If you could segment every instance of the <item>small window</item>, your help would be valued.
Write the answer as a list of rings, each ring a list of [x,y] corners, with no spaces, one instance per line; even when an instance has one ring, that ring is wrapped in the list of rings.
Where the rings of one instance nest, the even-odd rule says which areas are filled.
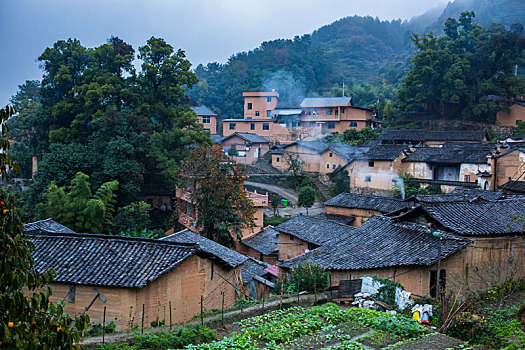
[[[263,123],[262,129],[265,130],[269,130],[269,123]]]
[[[255,130],[255,123],[251,123],[250,126],[250,130]]]
[[[336,164],[333,164],[332,167],[332,169],[336,169]]]
[[[328,115],[332,115],[332,110],[333,109],[329,108],[326,110],[326,114]]]
[[[357,127],[357,122],[355,121],[351,121],[349,125],[351,127]]]
[[[271,103],[272,98],[271,97],[267,97],[267,102],[270,103]]]
[[[271,110],[267,110],[267,117],[271,117]]]
[[[327,170],[328,169],[330,168],[330,164],[327,163],[326,166]]]
[[[327,124],[327,128],[330,129],[335,129],[335,122],[328,122]]]
[[[369,161],[368,164],[369,167],[374,167],[374,161]]]
[[[75,303],[75,297],[76,289],[76,285],[70,285],[69,288],[68,297],[67,301],[70,303]]]
[[[264,257],[263,253],[260,253],[259,260],[262,261],[263,261]]]
[[[317,246],[312,243],[308,243],[308,250],[310,250],[310,251],[315,249],[316,247]]]
[[[329,157],[333,157],[333,153],[329,153]]]
[[[276,162],[280,162],[280,157],[276,157]]]
[[[205,124],[209,124],[211,120],[210,117],[211,116],[203,116],[202,118],[202,122]]]
[[[236,124],[234,123],[230,123],[229,126],[230,131],[231,130],[235,130],[236,128]]]
[[[255,116],[258,116],[256,117],[260,116],[260,111],[255,111]]]
[[[470,182],[470,175],[465,175],[464,178],[465,183],[466,182]]]
[[[252,110],[252,103],[248,103],[247,105],[247,109],[250,110]]]
[[[213,280],[214,276],[214,263],[212,263],[211,266],[211,276],[210,280]]]
[[[290,240],[292,240],[292,241],[296,238],[292,235],[288,235],[290,236]]]
[[[365,176],[365,182],[371,182],[371,176]]]
[[[339,112],[336,108],[335,110],[335,116],[338,116],[339,114]]]
[[[341,114],[343,114],[345,112],[345,108],[343,107],[341,107],[340,110],[341,110]]]

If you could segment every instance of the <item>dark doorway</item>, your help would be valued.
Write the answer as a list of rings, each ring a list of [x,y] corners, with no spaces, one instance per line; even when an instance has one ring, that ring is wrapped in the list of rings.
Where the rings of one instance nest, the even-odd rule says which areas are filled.
[[[432,297],[436,297],[436,286],[437,274],[437,270],[432,270],[434,271],[430,271],[430,296]],[[445,269],[441,269],[440,276],[440,287],[441,293],[446,287],[446,271]]]

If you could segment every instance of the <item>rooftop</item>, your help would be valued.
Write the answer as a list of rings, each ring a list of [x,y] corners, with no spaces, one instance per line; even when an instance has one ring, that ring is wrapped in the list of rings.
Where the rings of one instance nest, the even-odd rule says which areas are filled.
[[[252,133],[239,133],[235,133],[230,135],[223,138],[221,141],[222,142],[226,140],[235,136],[237,136],[246,141],[252,143],[269,143],[269,141],[265,138],[256,134]]]
[[[404,151],[407,150],[407,147],[403,145],[385,145],[379,144],[381,145],[376,145],[369,148],[369,150],[359,159],[362,160],[393,161],[403,154]]]
[[[248,257],[239,253],[220,244],[205,237],[199,235],[187,229],[183,230],[161,238],[160,241],[179,243],[193,244],[198,243],[199,249],[211,255],[225,263],[231,267],[234,268],[245,262],[248,258]]]
[[[501,199],[504,195],[504,193],[500,191],[489,191],[478,189],[473,189],[458,187],[456,187],[453,191],[448,194],[453,195],[463,195],[468,200],[473,199],[476,197],[486,200],[497,200]]]
[[[352,97],[321,97],[319,98],[306,98],[302,101],[300,106],[304,108],[311,107],[315,107],[338,106],[351,106]]]
[[[242,280],[243,284],[247,284],[256,276],[260,277],[269,273],[265,269],[271,266],[271,265],[253,258],[250,258],[242,265],[241,270]]]
[[[272,96],[279,97],[279,93],[275,91],[267,92],[261,92],[258,91],[254,92],[243,92],[243,97],[265,97]]]
[[[47,219],[38,221],[26,224],[24,224],[24,231],[27,233],[41,232],[44,233],[54,233],[73,234],[76,232],[50,218]]]
[[[278,243],[279,241],[278,232],[273,226],[269,226],[254,235],[249,237],[242,240],[242,243],[251,248],[265,255],[269,255],[277,252],[279,248]]]
[[[358,270],[397,266],[428,266],[434,264],[437,260],[437,252],[439,240],[430,233],[425,225],[398,221],[384,216],[375,216],[344,237],[329,242],[329,243],[307,253],[283,262],[279,266],[290,268],[307,261],[313,262],[328,270]],[[443,238],[441,255],[442,259],[452,255],[473,242],[468,239],[441,232]]]
[[[458,164],[464,163],[471,164],[486,164],[489,156],[494,152],[495,148],[493,144],[480,144],[457,143],[445,145],[442,147],[424,147],[418,148],[413,152],[407,155],[403,160],[405,162],[422,162],[435,163]]]
[[[217,114],[215,113],[210,109],[206,106],[202,105],[201,106],[191,107],[192,110],[199,116],[217,116]]]
[[[142,287],[153,281],[176,266],[188,257],[197,252],[194,245],[183,245],[149,239],[91,234],[35,234],[31,233],[26,236],[35,246],[33,253],[36,271],[43,272],[53,268],[56,272],[55,282],[96,286],[119,287]]]
[[[349,193],[342,193],[337,196],[324,203],[327,206],[331,206],[349,208],[353,208],[369,210],[374,210],[383,213],[387,213],[409,207],[409,204],[400,199],[368,195]]]
[[[505,191],[522,194],[525,194],[525,181],[517,181],[511,180],[500,186],[498,187],[501,189]]]
[[[328,220],[307,216],[299,215],[279,225],[275,228],[277,231],[286,233],[294,236],[304,241],[317,245],[321,245],[335,238],[339,238],[349,235],[355,228],[347,225]]]
[[[476,141],[480,142],[484,140],[486,135],[486,130],[476,131],[440,131],[418,130],[386,130],[380,135],[379,139],[383,141],[403,141],[412,142],[437,141]]]

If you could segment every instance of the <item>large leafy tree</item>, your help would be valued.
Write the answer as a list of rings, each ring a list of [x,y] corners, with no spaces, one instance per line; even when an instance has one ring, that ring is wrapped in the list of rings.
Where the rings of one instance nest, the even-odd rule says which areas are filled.
[[[63,312],[63,307],[50,302],[51,288],[47,286],[54,278],[54,274],[52,270],[42,273],[35,270],[31,251],[35,246],[23,235],[23,226],[14,196],[10,193],[0,190],[0,253],[3,257],[0,261],[0,348],[5,349],[64,349],[83,348],[79,343],[82,332],[86,329],[89,322],[89,317],[83,314],[73,318]],[[7,168],[17,170],[17,166],[7,154],[10,144],[7,138],[7,120],[12,114],[14,110],[10,107],[0,110],[1,133],[0,138],[0,171],[1,181],[7,181]]]
[[[188,160],[183,163],[179,179],[181,186],[191,191],[192,200],[196,207],[197,219],[196,227],[202,235],[226,246],[233,246],[236,239],[241,239],[241,229],[254,226],[254,215],[255,211],[253,204],[244,188],[244,181],[246,177],[246,169],[226,155],[219,145],[203,146],[193,149]]]
[[[398,94],[399,105],[407,114],[426,115],[430,117],[444,117],[485,122],[492,122],[500,107],[489,99],[487,95],[499,95],[507,97],[520,96],[525,90],[524,81],[513,75],[515,64],[523,65],[525,61],[525,41],[524,37],[499,25],[494,25],[486,29],[471,23],[475,12],[463,12],[458,20],[450,19],[445,24],[445,35],[437,37],[431,33],[424,36],[414,35],[413,40],[419,52],[413,59],[414,66],[407,76]]]

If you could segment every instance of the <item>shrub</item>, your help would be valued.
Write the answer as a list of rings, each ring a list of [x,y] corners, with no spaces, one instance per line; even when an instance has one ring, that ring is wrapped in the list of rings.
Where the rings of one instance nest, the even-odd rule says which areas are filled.
[[[298,291],[304,291],[313,292],[317,289],[317,292],[322,291],[328,286],[328,272],[324,271],[319,265],[309,262],[305,262],[307,263],[302,263],[296,267],[292,268],[290,276],[288,282],[295,285]]]

